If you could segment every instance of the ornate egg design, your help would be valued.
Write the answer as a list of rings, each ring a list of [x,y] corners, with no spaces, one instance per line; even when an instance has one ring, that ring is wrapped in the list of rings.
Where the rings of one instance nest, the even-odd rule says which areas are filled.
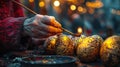
[[[56,54],[59,55],[71,55],[69,56],[74,55],[74,47],[73,42],[67,35],[61,34],[63,35],[59,35],[57,40],[56,47]]]
[[[84,38],[82,42],[78,45],[76,53],[77,53],[77,55],[81,62],[91,62],[97,60],[98,56],[99,58],[99,54],[100,44],[98,42],[96,38],[90,36],[85,38]]]
[[[86,36],[84,35],[79,36],[81,37],[73,37],[72,39],[74,43],[75,49],[77,49],[77,46],[82,42],[85,37],[86,39]]]
[[[106,39],[103,43],[101,47],[100,54],[101,60],[102,60],[104,65],[107,67],[117,67],[120,62],[120,36],[119,36],[113,35],[115,36],[112,36]]]
[[[52,36],[47,39],[44,44],[45,52],[47,54],[56,54],[55,51],[56,45],[56,41],[58,37],[55,35],[56,36]]]

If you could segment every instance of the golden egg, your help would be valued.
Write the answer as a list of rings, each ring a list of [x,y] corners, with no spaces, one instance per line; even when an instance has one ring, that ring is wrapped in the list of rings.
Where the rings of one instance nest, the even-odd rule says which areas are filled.
[[[103,43],[100,50],[100,54],[101,60],[102,60],[104,65],[107,67],[117,67],[120,62],[120,36],[119,36],[113,35],[115,36],[112,36],[106,39]]]
[[[102,37],[98,35],[93,35],[90,37],[96,38],[96,39],[100,45],[101,46],[103,42],[104,41]]]
[[[82,42],[78,45],[76,53],[77,53],[77,55],[81,62],[92,62],[96,60],[97,60],[98,56],[99,58],[99,53],[100,45],[96,38],[90,36],[85,38],[84,38]]]
[[[85,37],[86,39],[86,36],[84,35],[79,36],[81,37],[74,37],[72,38],[75,48],[76,51],[78,45],[82,42]]]
[[[56,41],[58,37],[55,35],[56,36],[52,36],[47,39],[44,44],[45,49],[45,53],[48,54],[55,54]]]
[[[66,35],[62,34],[60,35],[59,35],[57,40],[56,47],[56,54],[59,55],[71,55],[69,56],[74,55],[74,48],[73,41]]]

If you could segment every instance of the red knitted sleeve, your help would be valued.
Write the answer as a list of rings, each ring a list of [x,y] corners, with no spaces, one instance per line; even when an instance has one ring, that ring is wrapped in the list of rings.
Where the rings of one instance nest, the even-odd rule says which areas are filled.
[[[13,9],[14,17],[21,17],[25,16],[23,8],[19,5],[15,3],[13,3]],[[18,2],[20,2],[20,0],[15,0]]]
[[[1,21],[0,22],[0,43],[1,45],[0,50],[5,50],[5,51],[10,49],[11,50],[16,50],[19,49],[17,50],[22,49],[21,45],[22,46],[20,42],[21,35],[22,31],[22,25],[25,18],[23,17],[16,18],[10,17],[5,19]]]
[[[21,44],[21,41],[24,42],[27,42],[28,39],[22,38],[21,38],[22,36],[21,34],[23,33],[22,28],[23,28],[22,26],[26,17],[24,16],[24,12],[22,7],[17,4],[16,5],[13,1],[12,3],[12,0],[0,0],[0,53],[5,51],[16,50],[22,50],[26,49],[26,46],[23,44]],[[18,2],[21,0],[15,0]],[[23,39],[22,41],[21,39],[22,39]],[[26,39],[25,40],[25,41],[23,40]]]

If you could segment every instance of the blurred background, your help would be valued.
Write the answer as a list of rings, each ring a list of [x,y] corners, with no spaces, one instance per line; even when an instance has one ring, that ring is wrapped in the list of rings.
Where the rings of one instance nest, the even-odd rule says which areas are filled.
[[[112,35],[120,35],[120,0],[21,0],[22,3],[31,9],[40,14],[47,15],[55,16],[57,21],[59,21],[62,25],[65,28],[75,33],[77,33],[78,28],[81,28],[83,32],[83,34],[88,35],[98,34],[104,38],[105,38]],[[30,17],[33,16],[35,15],[29,12],[30,11],[25,10],[26,16]],[[66,32],[65,34],[67,34]]]

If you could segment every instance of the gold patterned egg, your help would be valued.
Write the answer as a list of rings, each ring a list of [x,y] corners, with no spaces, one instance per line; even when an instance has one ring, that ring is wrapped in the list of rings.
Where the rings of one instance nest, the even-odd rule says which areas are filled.
[[[86,39],[86,36],[84,35],[79,36],[81,37],[73,37],[72,39],[74,43],[75,49],[76,50],[78,45],[82,42],[85,37]]]
[[[115,36],[112,36],[106,39],[103,43],[101,47],[100,54],[101,59],[105,65],[107,67],[117,67],[120,62],[120,36],[113,35]]]
[[[91,62],[97,60],[98,56],[99,58],[99,53],[100,45],[97,41],[97,39],[90,36],[85,38],[84,38],[82,42],[78,45],[76,53],[77,53],[77,55],[81,62]]]
[[[74,47],[73,42],[67,35],[61,34],[63,35],[59,35],[57,40],[56,47],[56,51],[57,55],[71,55],[69,56],[74,55]]]
[[[45,53],[48,54],[55,54],[56,41],[58,37],[55,35],[56,36],[52,36],[47,39],[44,44],[45,49]]]
[[[92,37],[97,39],[97,40],[100,45],[101,46],[103,42],[104,41],[102,37],[98,35],[92,35]]]

